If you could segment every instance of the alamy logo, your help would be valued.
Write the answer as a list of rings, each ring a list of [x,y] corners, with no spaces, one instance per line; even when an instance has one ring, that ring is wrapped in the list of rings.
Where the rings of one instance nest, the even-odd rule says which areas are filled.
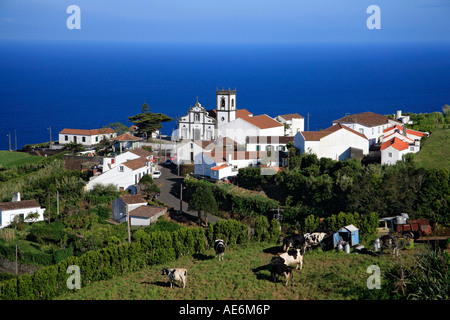
[[[375,5],[372,5],[367,8],[367,13],[372,15],[367,19],[366,25],[369,30],[377,29],[381,29],[381,10],[379,6]]]
[[[81,289],[81,278],[80,267],[76,265],[71,265],[66,269],[66,273],[71,274],[73,274],[67,279],[66,284],[68,289],[70,290],[77,289]]]
[[[367,288],[370,289],[381,289],[381,272],[379,267],[375,265],[370,265],[367,269],[367,273],[372,273],[372,274],[367,280]]]
[[[75,5],[69,5],[71,6],[67,7],[66,13],[71,14],[68,18],[66,22],[67,28],[71,30],[74,29],[81,29],[81,10],[79,6]]]

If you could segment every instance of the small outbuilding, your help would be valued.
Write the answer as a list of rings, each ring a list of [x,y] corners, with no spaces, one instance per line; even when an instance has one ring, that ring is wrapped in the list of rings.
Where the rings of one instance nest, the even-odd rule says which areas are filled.
[[[354,246],[359,244],[359,229],[354,226],[355,225],[350,224],[350,225],[345,226],[338,231],[339,236],[342,240],[343,241],[350,244],[350,246]]]

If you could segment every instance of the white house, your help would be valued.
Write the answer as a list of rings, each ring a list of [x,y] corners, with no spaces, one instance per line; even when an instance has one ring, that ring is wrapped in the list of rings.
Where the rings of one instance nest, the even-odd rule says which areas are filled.
[[[129,190],[133,193],[137,192],[135,186],[145,174],[151,175],[154,170],[154,162],[152,154],[142,149],[135,149],[121,154],[115,157],[103,157],[102,172],[90,178],[90,181],[85,185],[86,191],[90,191],[97,184],[116,184],[119,191]]]
[[[0,203],[0,229],[9,226],[17,215],[21,221],[26,221],[28,215],[33,213],[37,213],[38,215],[36,219],[33,219],[33,221],[43,221],[45,209],[38,204],[36,200],[20,200],[20,193],[16,193],[13,198],[13,201]]]
[[[130,226],[148,226],[152,223],[156,222],[159,217],[167,212],[167,207],[157,207],[148,205],[147,201],[140,195],[122,195],[114,200],[112,206],[112,218],[120,223],[127,222],[127,218],[130,217]]]
[[[292,113],[294,114],[290,114],[278,115],[275,119],[281,123],[285,126],[285,136],[295,136],[296,132],[304,131],[304,117],[296,113]]]
[[[59,144],[77,143],[81,144],[85,146],[91,146],[99,143],[103,138],[108,140],[112,138],[117,136],[117,134],[114,130],[110,128],[94,129],[89,130],[79,129],[72,129],[66,128],[59,132]]]
[[[384,130],[383,131],[384,137],[383,135],[383,140],[388,140],[388,137],[395,133],[401,135],[402,135],[414,141],[419,140],[424,136],[428,136],[430,134],[426,132],[422,132],[406,128],[406,126],[396,125],[393,126],[388,128]]]
[[[339,123],[348,127],[366,136],[369,141],[371,145],[381,142],[381,138],[383,135],[383,130],[393,126],[397,124],[403,124],[396,120],[391,119],[386,116],[378,114],[371,112],[363,112],[365,113],[360,113],[346,116],[337,120],[332,121],[333,125]]]
[[[217,150],[210,152],[206,152],[199,154],[195,160],[195,165],[194,174],[207,177],[218,180],[227,177],[236,176],[240,168],[245,168],[251,166],[257,166],[264,165],[268,167],[274,167],[278,168],[279,163],[278,158],[278,152],[267,152],[263,151],[259,152],[253,151],[234,151],[230,152]]]
[[[293,136],[248,136],[246,142],[246,151],[286,151],[286,143],[295,141]]]
[[[229,151],[237,150],[237,143],[231,139],[227,138],[222,139],[208,140],[189,140],[178,142],[176,145],[176,156],[174,160],[175,164],[179,164],[194,163],[194,160],[197,155],[203,152],[210,152],[215,149],[220,148],[220,149],[224,148]]]
[[[382,145],[380,149],[381,153],[381,164],[393,165],[398,161],[403,161],[406,154],[411,153],[417,153],[420,149],[420,145],[418,141],[409,142],[407,137],[403,138],[395,136],[390,139],[382,143]]]
[[[246,143],[246,137],[251,136],[284,136],[284,125],[265,114],[256,116],[250,115],[238,117],[235,120],[225,124],[218,128],[218,137],[227,137],[237,142],[238,144],[243,145]]]
[[[362,155],[367,155],[369,152],[369,140],[362,134],[341,124],[336,124],[322,131],[305,131],[297,133],[294,138],[294,146],[299,149],[300,154],[309,153],[315,153],[319,159],[323,157],[330,158],[334,160],[341,161],[351,158],[353,152]]]

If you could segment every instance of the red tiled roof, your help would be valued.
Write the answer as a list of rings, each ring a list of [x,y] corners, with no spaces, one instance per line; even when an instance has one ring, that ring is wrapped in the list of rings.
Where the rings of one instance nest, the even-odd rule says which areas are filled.
[[[236,112],[236,118],[245,118],[251,116],[253,116],[253,114],[247,110],[245,109],[237,109]]]
[[[147,201],[140,195],[123,195],[119,197],[123,200],[124,203],[129,204],[147,203]]]
[[[392,147],[400,151],[407,149],[408,149],[409,145],[409,143],[405,142],[400,139],[396,137],[394,137],[394,138],[388,141],[382,143],[380,150],[381,151],[389,147]]]
[[[389,120],[398,122],[398,121],[390,119],[386,116],[378,114],[371,112],[363,112],[365,113],[360,113],[346,116],[337,120],[331,121],[334,123],[357,123],[370,127],[378,126],[390,123]]]
[[[130,152],[137,155],[141,157],[148,157],[152,156],[152,153],[142,148],[136,148],[138,149],[130,150],[128,151]]]
[[[324,137],[329,135],[342,129],[346,130],[363,138],[367,140],[366,136],[340,123],[338,123],[334,125],[321,131],[302,131],[301,133],[307,141],[318,141],[322,139]]]
[[[141,158],[134,159],[123,163],[125,166],[133,170],[134,170],[145,167],[147,165],[147,161],[150,161],[143,157],[139,157]]]
[[[125,133],[121,135],[114,138],[111,138],[111,140],[118,141],[135,141],[142,140],[144,139],[140,137],[136,137],[132,135],[129,134],[129,133]]]
[[[156,207],[152,206],[144,205],[133,210],[128,214],[131,216],[145,218],[150,218],[164,211],[166,211],[166,207]]]
[[[217,171],[228,167],[228,165],[220,165],[222,166],[217,166],[210,169],[216,171]]]
[[[96,135],[112,133],[116,133],[115,132],[114,130],[110,128],[92,129],[72,129],[66,128],[59,132],[61,134],[66,134],[85,135],[90,135],[88,136]]]
[[[305,118],[303,117],[297,113],[292,113],[294,114],[290,114],[280,115],[278,116],[286,120],[291,120],[295,118],[299,118],[301,119]]]
[[[32,208],[40,208],[40,205],[38,204],[36,200],[21,200],[23,201],[7,202],[0,203],[0,209],[1,211],[10,210],[27,209]]]
[[[276,127],[281,127],[284,125],[279,122],[264,114],[263,115],[243,117],[240,117],[244,120],[261,129],[264,129]]]
[[[386,132],[393,130],[399,130],[399,133],[403,133],[404,128],[402,127],[404,126],[396,125],[391,127],[390,127],[383,130],[383,133]],[[419,131],[418,131],[410,129],[406,129],[407,134],[408,134],[421,137],[427,134],[424,133]]]

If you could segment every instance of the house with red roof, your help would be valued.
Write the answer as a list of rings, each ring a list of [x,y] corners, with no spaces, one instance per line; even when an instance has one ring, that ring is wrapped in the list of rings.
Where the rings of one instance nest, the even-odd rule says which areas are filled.
[[[395,120],[383,115],[377,114],[373,112],[365,112],[361,113],[348,115],[339,119],[332,121],[333,125],[339,123],[348,127],[366,136],[369,141],[371,145],[381,142],[381,138],[383,135],[383,130],[384,130],[395,125],[403,125],[400,121]]]
[[[416,153],[420,151],[420,141],[423,136],[427,136],[430,134],[406,128],[406,126],[396,125],[383,130],[384,135],[382,138],[382,144],[380,149],[381,153],[381,163],[383,164],[392,165],[399,161],[403,161],[406,154],[411,153]]]
[[[275,119],[284,125],[285,129],[285,136],[290,136],[294,137],[297,132],[304,131],[304,117],[303,117],[297,113],[291,113],[293,114],[288,114],[278,115]]]
[[[112,184],[117,186],[118,191],[128,190],[132,193],[136,193],[136,186],[144,175],[147,174],[151,175],[155,170],[155,166],[153,158],[153,154],[141,148],[137,149],[131,150],[115,156],[107,157],[103,157],[101,166],[100,164],[101,171],[91,177],[85,188],[88,192],[92,190],[96,184],[101,184],[105,185]]]
[[[238,174],[239,169],[251,166],[259,166],[263,165],[268,168],[273,167],[278,167],[279,163],[278,156],[278,152],[254,151],[228,151],[225,149],[216,149],[210,152],[204,152],[198,155],[198,156],[195,160],[195,165],[194,174],[218,180],[235,176]]]
[[[65,128],[59,132],[59,144],[63,145],[71,143],[77,143],[81,144],[85,146],[92,146],[98,144],[103,138],[108,140],[117,136],[117,134],[112,128],[90,129],[75,129]]]
[[[13,198],[11,202],[0,202],[0,229],[7,227],[13,222],[17,216],[20,222],[26,221],[33,222],[27,219],[28,215],[37,213],[37,216],[31,220],[35,221],[43,221],[45,209],[38,204],[36,200],[21,200],[20,193],[14,193]]]
[[[309,153],[316,154],[319,159],[324,157],[339,161],[346,160],[352,158],[361,158],[369,153],[369,141],[367,137],[361,133],[354,130],[342,124],[338,123],[326,129],[319,131],[305,131],[297,133],[294,138],[294,146],[299,149],[300,154]]]

